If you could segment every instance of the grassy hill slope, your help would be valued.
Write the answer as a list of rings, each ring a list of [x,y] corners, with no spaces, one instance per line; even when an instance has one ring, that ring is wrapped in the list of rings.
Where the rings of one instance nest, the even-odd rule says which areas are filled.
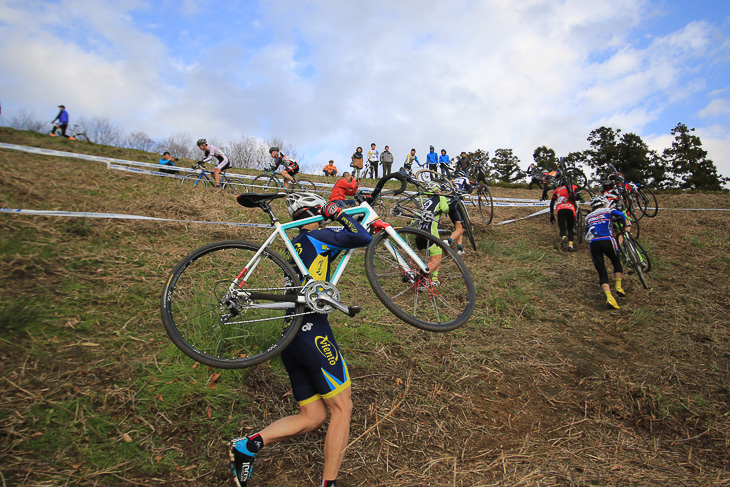
[[[340,477],[342,486],[489,486],[730,485],[730,212],[702,212],[665,209],[653,220],[642,220],[641,240],[654,260],[648,292],[630,275],[619,311],[606,311],[585,244],[574,255],[559,252],[557,230],[544,216],[508,225],[476,228],[479,250],[465,257],[478,287],[478,308],[470,322],[453,333],[430,334],[401,323],[381,307],[368,285],[358,256],[341,287],[345,303],[358,303],[365,309],[355,320],[336,313],[329,316],[353,375],[354,410],[351,440]],[[3,485],[34,486],[97,485],[188,486],[226,485],[229,481],[224,440],[255,431],[295,409],[285,372],[278,360],[244,371],[212,370],[188,360],[167,340],[159,316],[159,296],[168,272],[189,250],[219,239],[263,240],[265,231],[191,223],[27,216],[0,213],[0,480]],[[0,150],[0,207],[120,213],[194,221],[263,222],[261,213],[237,206],[232,196],[209,188],[183,186],[174,180],[107,170],[104,164]],[[318,486],[322,467],[323,431],[264,449],[255,468],[255,486]],[[145,153],[57,139],[0,127],[0,141],[152,162],[157,158]],[[727,194],[662,194],[659,206],[670,208],[730,208]],[[495,196],[536,198],[540,191],[495,188]],[[495,221],[529,214],[529,208],[496,208]]]

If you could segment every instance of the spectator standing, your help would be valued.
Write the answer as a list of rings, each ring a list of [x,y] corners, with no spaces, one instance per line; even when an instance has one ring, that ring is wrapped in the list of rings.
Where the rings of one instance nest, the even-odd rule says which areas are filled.
[[[442,175],[448,177],[450,170],[449,168],[450,160],[445,149],[442,149],[438,160]]]
[[[363,155],[362,151],[363,151],[362,147],[357,147],[357,148],[354,154],[353,152],[351,166],[356,177],[359,178],[360,176],[360,172],[363,167]]]
[[[325,176],[330,177],[336,177],[337,175],[337,169],[335,165],[334,167],[334,161],[330,160],[328,164],[323,168],[323,172]]]
[[[354,206],[357,202],[354,200],[345,200],[345,197],[355,195],[359,186],[359,179],[354,179],[351,173],[345,172],[333,187],[329,200],[329,202],[336,203],[341,207]]]
[[[427,155],[426,161],[428,169],[432,171],[437,171],[438,167],[438,155],[435,151],[432,144],[429,149],[429,153]]]
[[[386,145],[383,152],[380,155],[380,161],[383,167],[383,175],[386,176],[390,174],[392,169],[393,157],[392,153],[389,151],[389,147],[390,146]]]
[[[68,126],[69,122],[69,116],[64,105],[59,105],[58,107],[60,110],[58,114],[51,123],[55,123],[51,133],[51,137],[56,135],[56,130],[60,128],[60,135],[64,137],[69,138],[66,134],[66,130]],[[58,123],[56,124],[56,120]]]
[[[379,153],[376,149],[376,144],[372,143],[367,155],[370,169],[370,173],[371,177],[377,179],[378,177],[378,173]]]

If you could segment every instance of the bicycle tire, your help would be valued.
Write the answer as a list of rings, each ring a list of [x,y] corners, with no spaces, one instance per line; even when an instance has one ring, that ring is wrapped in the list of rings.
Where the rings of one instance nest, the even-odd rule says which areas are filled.
[[[582,210],[579,208],[576,212],[575,233],[575,237],[578,244],[582,243],[584,237],[585,231],[585,216]]]
[[[636,251],[639,256],[639,261],[642,266],[644,273],[647,273],[651,271],[651,262],[650,258],[648,254],[640,243],[636,239],[632,237],[632,243],[634,246]]]
[[[243,180],[236,178],[229,178],[227,182],[225,180],[226,188],[237,194],[249,192],[249,190],[246,184]]]
[[[588,180],[585,174],[582,170],[572,167],[574,168],[566,168],[566,176],[569,176],[573,184],[581,188],[588,186]]]
[[[421,169],[415,173],[415,179],[421,184],[428,182],[436,182],[440,187],[439,193],[442,195],[449,195],[456,191],[455,189],[453,181],[436,171],[428,169]]]
[[[478,210],[482,219],[488,226],[493,220],[494,207],[491,193],[488,187],[484,185],[481,185],[477,191],[478,203]]]
[[[230,285],[260,246],[247,241],[220,241],[196,249],[178,263],[169,276],[161,297],[161,315],[166,332],[174,344],[188,357],[205,365],[226,369],[246,368],[266,361],[278,354],[289,344],[299,329],[305,304],[297,303],[293,309],[293,316],[288,316],[286,310],[254,306],[274,303],[274,299],[237,297],[232,299],[238,306],[239,315],[233,317],[227,304]],[[265,293],[269,296],[290,296],[298,293],[298,277],[295,271],[281,255],[267,249],[242,290]]]
[[[284,189],[278,183],[278,179],[265,174],[263,174],[256,177],[251,184],[251,190],[255,193],[278,193],[280,189]]]
[[[466,208],[462,200],[458,200],[457,209],[461,212],[462,216],[462,226],[465,232],[472,247],[472,249],[476,251],[477,249],[473,234],[473,229],[470,217]]]
[[[637,255],[636,248],[633,244],[633,239],[624,237],[624,240],[622,246],[622,253],[626,264],[632,268],[642,284],[644,288],[648,289],[648,284],[644,275],[644,272]]]
[[[292,185],[298,190],[308,192],[316,192],[316,187],[314,183],[306,179],[296,179],[296,182]]]
[[[643,186],[637,189],[637,201],[639,202],[639,206],[643,214],[649,218],[653,218],[657,215],[658,211],[658,203],[655,195],[653,191],[647,187]]]
[[[366,275],[373,290],[381,303],[399,319],[417,328],[434,332],[450,331],[461,326],[469,320],[475,308],[476,294],[473,279],[465,264],[451,248],[442,240],[425,231],[412,227],[393,227],[397,234],[424,262],[428,262],[431,247],[435,245],[441,252],[442,258],[438,270],[439,286],[435,286],[429,276],[424,276],[417,268],[414,262],[400,250],[400,245],[384,231],[376,234],[366,253],[365,262]],[[396,259],[389,249],[390,247],[400,259]]]

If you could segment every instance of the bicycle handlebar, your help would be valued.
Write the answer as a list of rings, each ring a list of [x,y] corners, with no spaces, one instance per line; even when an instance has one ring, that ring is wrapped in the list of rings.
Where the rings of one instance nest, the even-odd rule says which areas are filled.
[[[377,199],[380,195],[385,184],[389,180],[394,179],[398,179],[402,185],[392,193],[394,195],[398,195],[404,192],[407,184],[405,179],[403,175],[399,173],[392,173],[382,178],[377,182],[375,187],[369,196],[364,199],[370,204]]]

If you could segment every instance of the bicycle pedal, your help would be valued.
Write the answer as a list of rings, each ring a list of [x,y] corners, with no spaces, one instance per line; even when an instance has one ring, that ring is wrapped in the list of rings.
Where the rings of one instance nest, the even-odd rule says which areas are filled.
[[[354,317],[357,314],[361,312],[361,307],[357,305],[352,305],[348,307],[348,313],[347,313],[350,317]]]

